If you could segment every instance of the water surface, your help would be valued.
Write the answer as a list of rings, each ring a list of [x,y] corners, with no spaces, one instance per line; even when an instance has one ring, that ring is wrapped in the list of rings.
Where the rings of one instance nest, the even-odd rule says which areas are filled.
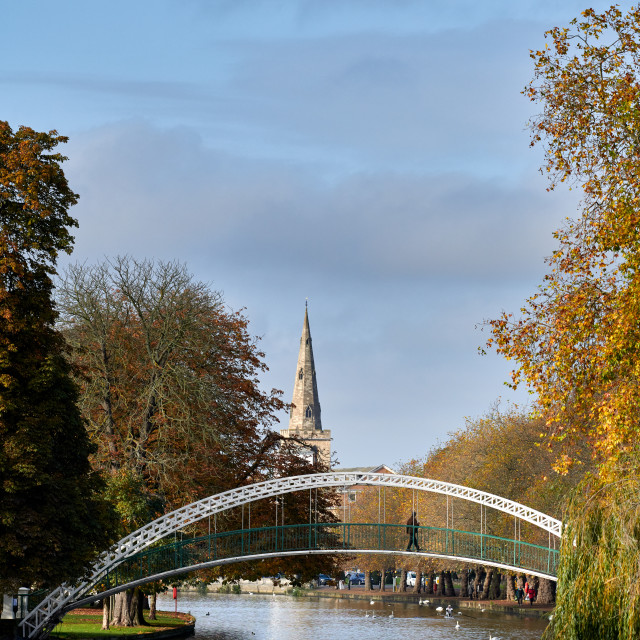
[[[539,640],[547,623],[546,619],[524,617],[479,610],[455,610],[454,619],[447,619],[432,607],[406,603],[383,603],[331,598],[298,598],[280,595],[227,595],[187,593],[181,592],[178,596],[178,611],[188,611],[197,618],[195,640],[317,640],[321,639],[342,640],[392,640],[421,638],[436,640],[455,638],[459,640],[488,640],[489,635],[502,639]],[[166,594],[159,597],[158,609],[174,611],[174,601]]]

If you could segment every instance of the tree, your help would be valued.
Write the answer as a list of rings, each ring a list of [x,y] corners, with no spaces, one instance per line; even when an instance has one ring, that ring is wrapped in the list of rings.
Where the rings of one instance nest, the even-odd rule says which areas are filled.
[[[81,405],[96,452],[93,463],[105,476],[121,517],[123,534],[164,512],[201,498],[243,485],[282,476],[326,470],[312,465],[302,456],[299,442],[283,439],[269,427],[276,421],[275,413],[284,407],[279,391],[263,392],[259,385],[259,374],[266,370],[262,353],[248,331],[248,321],[242,314],[228,310],[220,293],[195,280],[183,264],[121,257],[92,266],[76,265],[67,269],[58,290],[62,329],[71,349],[71,358],[80,372]],[[273,575],[284,568],[291,576],[321,572],[320,559],[282,561]],[[288,517],[308,521],[308,496],[286,496],[280,499]],[[264,501],[252,506],[252,526],[273,525],[274,502]],[[271,570],[263,563],[207,572],[205,576],[223,575],[232,578]],[[231,510],[217,517],[219,527],[242,528],[242,511]],[[329,493],[321,494],[317,506],[323,520],[330,521],[328,509],[334,503]],[[118,605],[116,612],[124,612],[114,624],[133,620],[133,599],[125,606]]]
[[[100,494],[102,486],[98,475],[92,472],[88,459],[91,450],[82,418],[77,407],[78,391],[65,355],[65,342],[54,327],[57,315],[52,299],[52,280],[59,251],[70,252],[73,239],[67,227],[77,225],[67,210],[78,197],[70,190],[61,167],[64,157],[50,151],[67,140],[55,132],[39,133],[22,126],[15,134],[6,122],[0,122],[0,443],[0,482],[3,498],[0,502],[0,591],[10,592],[21,586],[51,587],[80,577],[98,552],[108,546],[114,529],[110,511]]]
[[[574,458],[565,448],[578,441],[588,444],[599,469],[576,490],[560,553],[557,610],[545,638],[637,638],[640,630],[640,609],[637,596],[638,572],[637,533],[639,529],[638,504],[640,389],[640,335],[638,321],[640,309],[640,82],[640,6],[631,7],[624,15],[615,5],[600,15],[590,8],[566,28],[554,28],[545,34],[552,44],[532,53],[536,74],[526,90],[530,99],[542,105],[542,111],[532,122],[532,144],[544,143],[551,190],[562,181],[572,181],[584,190],[579,216],[554,234],[560,244],[549,260],[550,271],[538,292],[527,300],[519,320],[506,313],[490,323],[493,337],[488,342],[517,364],[512,376],[514,386],[524,380],[538,396],[541,412],[560,451],[555,468],[567,473]]]
[[[535,392],[552,437],[560,448],[556,467],[566,472],[573,459],[562,447],[576,441],[588,442],[603,474],[637,446],[640,411],[639,358],[640,343],[637,319],[640,311],[640,152],[640,82],[637,74],[640,62],[640,8],[634,6],[625,15],[615,6],[601,14],[587,10],[567,28],[554,28],[545,34],[552,44],[530,54],[535,63],[535,77],[525,90],[529,98],[542,105],[542,112],[532,120],[532,145],[543,143],[546,155],[545,172],[551,177],[550,190],[565,180],[581,186],[583,193],[580,215],[554,234],[560,244],[548,261],[550,269],[537,293],[527,300],[519,319],[507,313],[489,323],[493,334],[488,343],[517,364],[512,374],[513,386],[523,381]]]
[[[81,406],[88,423],[90,436],[98,448],[94,462],[112,478],[128,473],[138,478],[145,488],[151,514],[261,477],[260,465],[277,442],[268,426],[275,421],[274,413],[283,407],[279,392],[264,393],[259,387],[258,374],[266,369],[255,341],[247,333],[248,322],[241,314],[227,311],[220,293],[210,291],[204,283],[196,282],[182,264],[136,260],[124,257],[93,266],[77,265],[69,267],[58,289],[63,331],[72,349],[72,358],[81,371]]]

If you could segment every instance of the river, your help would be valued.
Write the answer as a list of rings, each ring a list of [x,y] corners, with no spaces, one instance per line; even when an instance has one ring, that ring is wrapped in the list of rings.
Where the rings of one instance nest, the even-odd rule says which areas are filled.
[[[546,625],[546,619],[524,617],[476,610],[455,610],[454,619],[447,619],[432,607],[413,604],[394,604],[343,599],[260,595],[227,595],[187,593],[181,592],[178,596],[178,609],[196,616],[195,640],[370,640],[392,640],[420,638],[439,640],[454,638],[461,640],[488,640],[489,636],[502,639],[539,640]],[[158,609],[174,611],[174,603],[169,595],[159,596]]]

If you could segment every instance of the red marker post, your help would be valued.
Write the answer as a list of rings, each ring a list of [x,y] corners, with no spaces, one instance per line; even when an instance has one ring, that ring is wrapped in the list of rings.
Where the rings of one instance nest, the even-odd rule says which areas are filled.
[[[177,588],[175,587],[173,587],[173,597],[175,604],[175,611],[177,614]]]

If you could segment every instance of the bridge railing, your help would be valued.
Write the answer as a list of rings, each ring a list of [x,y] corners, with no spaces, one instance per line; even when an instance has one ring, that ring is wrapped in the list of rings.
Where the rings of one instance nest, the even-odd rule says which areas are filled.
[[[102,588],[106,590],[137,581],[149,576],[184,572],[200,565],[212,565],[228,559],[303,552],[342,552],[357,551],[402,553],[407,551],[408,539],[406,525],[355,523],[314,523],[256,528],[225,532],[174,541],[150,548],[126,560],[104,578]],[[558,551],[547,547],[486,534],[442,528],[420,526],[418,530],[417,539],[422,553],[443,557],[449,557],[502,565],[552,576],[556,574]]]

